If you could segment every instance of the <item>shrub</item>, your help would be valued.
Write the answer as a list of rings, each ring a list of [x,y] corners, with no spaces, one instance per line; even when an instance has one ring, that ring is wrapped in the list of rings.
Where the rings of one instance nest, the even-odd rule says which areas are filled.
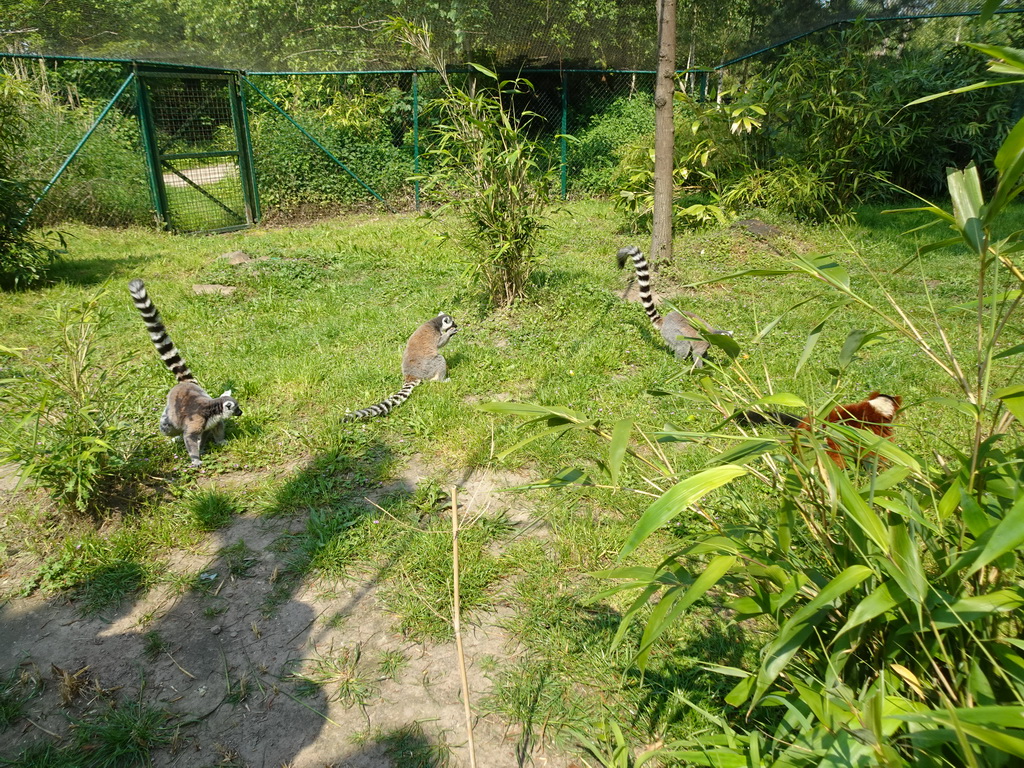
[[[147,170],[136,117],[114,109],[108,113],[58,181],[46,194],[34,215],[38,221],[54,224],[69,221],[102,226],[151,225],[154,220]],[[33,126],[33,142],[23,159],[26,171],[40,177],[49,177],[56,169],[53,164],[54,155],[63,158],[79,138],[85,135],[99,111],[97,103],[84,103],[73,106],[47,105],[36,103],[25,113]]]
[[[425,154],[434,167],[430,176],[422,177],[427,187],[448,201],[444,206],[455,213],[461,225],[453,234],[475,258],[470,267],[482,280],[488,298],[497,305],[506,305],[524,295],[529,278],[539,261],[536,250],[557,169],[543,145],[527,136],[528,122],[538,115],[528,110],[513,112],[512,101],[530,90],[531,84],[523,79],[502,81],[496,73],[472,64],[477,76],[461,87],[448,75],[444,61],[435,57],[431,62],[444,81],[444,94],[429,106],[438,118],[432,129],[434,142]],[[429,33],[400,19],[393,24],[394,34],[427,58],[432,56]]]
[[[654,129],[654,106],[649,94],[641,94],[615,100],[606,110],[592,118],[583,130],[578,131],[570,143],[567,158],[569,190],[577,193],[608,194],[618,191],[615,182],[623,155],[631,145],[650,142]]]
[[[23,475],[47,490],[56,501],[78,512],[92,511],[100,500],[141,472],[140,439],[126,415],[135,404],[132,392],[137,391],[124,359],[111,362],[101,358],[98,345],[106,334],[105,317],[99,306],[102,293],[78,306],[57,305],[52,315],[50,336],[41,346],[47,356],[40,358],[2,347],[0,351],[10,358],[13,375],[0,381],[0,403],[4,420],[0,424],[0,458],[19,464]]]
[[[267,112],[253,117],[250,123],[261,203],[267,207],[289,210],[304,204],[327,207],[359,204],[373,200],[371,193],[301,134],[288,119],[276,112]],[[412,170],[411,152],[406,148],[393,146],[386,124],[353,123],[347,117],[312,111],[296,111],[290,116],[310,132],[369,187],[384,198],[397,194],[405,185],[403,180]]]
[[[58,258],[50,236],[34,233],[26,228],[26,220],[38,186],[19,175],[21,159],[28,146],[26,130],[29,124],[24,117],[25,106],[31,98],[23,83],[0,71],[0,285],[23,286],[39,280],[45,272],[46,267]],[[61,235],[54,235],[59,241],[63,245]]]

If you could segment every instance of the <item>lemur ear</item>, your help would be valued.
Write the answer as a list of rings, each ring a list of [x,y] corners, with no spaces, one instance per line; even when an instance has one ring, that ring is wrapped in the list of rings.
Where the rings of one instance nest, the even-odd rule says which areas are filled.
[[[233,396],[232,393],[231,389],[227,389],[221,396],[222,397],[229,397]]]

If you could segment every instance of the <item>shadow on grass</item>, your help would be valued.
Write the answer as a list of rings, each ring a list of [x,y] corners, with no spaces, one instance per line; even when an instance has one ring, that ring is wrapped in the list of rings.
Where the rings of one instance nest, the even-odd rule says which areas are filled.
[[[47,272],[47,282],[59,282],[77,286],[87,286],[98,285],[113,277],[136,273],[144,265],[150,261],[150,256],[139,255],[139,256],[122,256],[117,258],[67,259],[56,262]]]
[[[384,484],[396,461],[391,451],[368,432],[353,430],[282,482],[270,502],[267,516],[240,515],[246,503],[234,493],[228,476],[212,477],[213,485],[187,493],[182,523],[208,535],[199,552],[173,553],[169,559],[179,564],[164,593],[147,594],[147,589],[168,565],[152,562],[146,546],[137,553],[93,533],[84,546],[102,564],[92,569],[68,570],[78,581],[63,585],[75,601],[12,600],[0,606],[0,670],[28,663],[41,670],[88,668],[91,680],[166,712],[181,727],[180,738],[199,765],[217,764],[222,746],[249,765],[285,765],[310,748],[327,763],[376,764],[373,760],[406,766],[440,767],[449,763],[447,745],[433,742],[418,725],[387,732],[368,729],[367,740],[355,749],[348,735],[327,727],[328,692],[321,689],[302,691],[288,677],[289,663],[314,654],[323,613],[304,589],[311,580],[342,573],[349,565],[379,554],[374,571],[355,585],[344,605],[330,606],[335,614],[348,614],[373,591],[405,553],[400,545],[378,552],[381,513],[367,498],[407,507],[410,521],[418,514],[410,500],[416,478]],[[58,685],[47,682],[45,695],[33,700],[23,713],[60,738],[51,743],[65,750],[69,710],[56,698]],[[0,761],[15,759],[26,749],[50,739],[26,727],[0,751]],[[244,567],[237,567],[232,558],[244,558]]]

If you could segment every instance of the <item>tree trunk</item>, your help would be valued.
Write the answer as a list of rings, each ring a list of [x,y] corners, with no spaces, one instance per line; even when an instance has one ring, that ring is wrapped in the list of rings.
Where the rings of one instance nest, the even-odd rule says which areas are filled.
[[[655,265],[672,260],[673,218],[673,181],[674,147],[673,98],[675,87],[676,0],[658,0],[659,16],[659,48],[655,100],[656,113],[653,223],[651,261]]]

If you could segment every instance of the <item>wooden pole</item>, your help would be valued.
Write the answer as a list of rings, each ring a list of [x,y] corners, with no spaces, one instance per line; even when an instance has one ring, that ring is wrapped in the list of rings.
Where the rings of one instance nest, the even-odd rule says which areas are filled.
[[[655,107],[656,111],[654,189],[651,261],[654,265],[671,261],[673,254],[674,132],[673,111],[673,100],[675,88],[676,48],[676,0],[658,0],[658,60],[655,93]]]
[[[453,487],[451,493],[452,542],[453,552],[453,606],[452,619],[456,645],[466,722],[467,737],[471,768],[476,768],[475,751],[472,723],[472,714],[470,705],[468,680],[461,634],[460,613],[458,540],[458,532],[457,489]]]

